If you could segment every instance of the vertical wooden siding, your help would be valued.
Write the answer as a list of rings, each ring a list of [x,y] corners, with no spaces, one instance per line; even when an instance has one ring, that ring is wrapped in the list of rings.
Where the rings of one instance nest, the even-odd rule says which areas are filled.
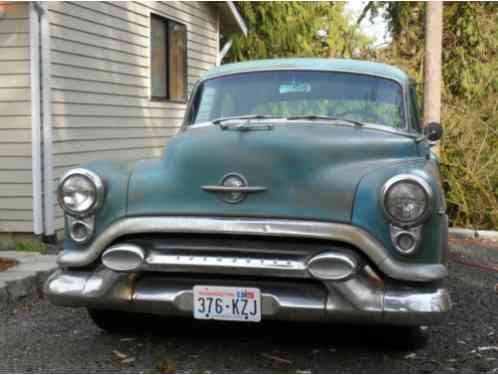
[[[150,52],[149,48],[150,24],[150,14],[154,13],[184,24],[187,28],[188,82],[189,91],[202,72],[215,65],[217,52],[217,30],[216,13],[212,6],[196,2],[169,2],[49,2],[53,115],[53,148],[55,173],[56,179],[69,168],[97,159],[140,159],[160,156],[169,138],[176,133],[184,115],[185,105],[171,102],[150,101]],[[56,229],[63,227],[62,212],[57,208]]]
[[[0,18],[0,232],[33,232],[32,201],[31,142],[30,73],[29,24],[29,3],[6,3],[2,2],[1,6],[5,12],[4,18]]]

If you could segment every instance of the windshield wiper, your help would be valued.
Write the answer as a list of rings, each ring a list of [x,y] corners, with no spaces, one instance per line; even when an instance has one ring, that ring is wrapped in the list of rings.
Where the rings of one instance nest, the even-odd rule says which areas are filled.
[[[301,116],[292,116],[285,118],[288,120],[309,120],[313,121],[318,120],[332,121],[345,122],[351,124],[355,126],[364,126],[364,123],[359,121],[340,118],[330,116],[314,115],[303,115]]]
[[[212,124],[217,125],[223,130],[230,129],[247,130],[251,129],[258,130],[270,130],[273,128],[270,124],[258,125],[251,125],[251,120],[270,119],[279,119],[283,118],[278,116],[262,115],[246,115],[244,116],[223,117],[211,121]],[[236,121],[241,120],[245,122],[232,125],[225,124],[225,122],[232,121]]]

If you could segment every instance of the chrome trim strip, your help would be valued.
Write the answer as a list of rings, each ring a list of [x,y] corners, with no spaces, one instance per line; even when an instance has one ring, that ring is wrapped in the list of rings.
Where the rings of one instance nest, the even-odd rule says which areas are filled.
[[[209,273],[239,275],[255,275],[259,276],[309,278],[310,276],[307,271],[307,267],[303,260],[299,260],[284,258],[258,258],[241,255],[239,256],[217,256],[211,255],[205,256],[197,254],[193,256],[187,252],[183,255],[171,254],[154,251],[150,251],[145,261],[143,270],[169,272]]]
[[[251,186],[231,187],[227,186],[211,185],[204,185],[200,188],[206,191],[215,192],[246,192],[244,193],[259,192],[266,191],[268,187],[258,186]]]
[[[447,277],[447,268],[441,264],[406,264],[393,259],[381,243],[363,229],[347,224],[312,221],[306,221],[275,219],[264,219],[209,217],[165,217],[145,216],[143,217],[131,217],[122,219],[113,223],[93,241],[87,249],[65,249],[58,257],[58,263],[62,266],[85,266],[96,260],[109,244],[121,236],[143,233],[225,234],[261,236],[266,237],[287,237],[320,239],[344,242],[352,245],[359,249],[387,275],[395,279],[413,281],[431,281]]]

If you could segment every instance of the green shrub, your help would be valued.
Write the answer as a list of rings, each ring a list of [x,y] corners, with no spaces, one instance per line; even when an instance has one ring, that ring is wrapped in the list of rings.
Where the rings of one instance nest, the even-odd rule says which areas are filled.
[[[498,230],[498,97],[494,96],[477,103],[467,102],[462,100],[444,104],[442,120],[445,132],[441,144],[441,169],[444,181],[449,214],[452,226]]]

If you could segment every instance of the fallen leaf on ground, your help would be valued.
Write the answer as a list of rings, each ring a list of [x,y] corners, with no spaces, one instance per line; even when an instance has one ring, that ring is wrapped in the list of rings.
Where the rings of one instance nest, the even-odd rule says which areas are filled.
[[[412,359],[416,358],[416,353],[413,353],[409,354],[403,357],[406,359]]]
[[[165,374],[175,373],[176,371],[176,365],[173,361],[169,360],[165,360],[161,361],[158,367],[159,372]]]
[[[133,357],[128,357],[130,358],[123,359],[121,362],[121,363],[126,364],[131,363],[135,361],[135,358]]]
[[[296,373],[301,374],[311,374],[311,371],[309,370],[297,370]]]
[[[424,325],[420,326],[421,330],[425,330],[424,331],[428,329],[428,327],[429,326]]]
[[[262,356],[269,359],[279,362],[287,364],[292,364],[292,361],[279,357],[272,355],[268,355],[270,354],[263,353]]]
[[[466,342],[462,340],[457,340],[457,343],[460,344],[466,344]]]
[[[18,263],[15,261],[10,259],[0,258],[0,271],[4,271],[5,270],[16,265]]]
[[[117,350],[113,350],[113,354],[119,358],[122,359],[124,359],[128,357],[126,354],[122,353]]]
[[[132,341],[136,340],[136,338],[135,338],[122,338],[119,340],[125,342]]]

